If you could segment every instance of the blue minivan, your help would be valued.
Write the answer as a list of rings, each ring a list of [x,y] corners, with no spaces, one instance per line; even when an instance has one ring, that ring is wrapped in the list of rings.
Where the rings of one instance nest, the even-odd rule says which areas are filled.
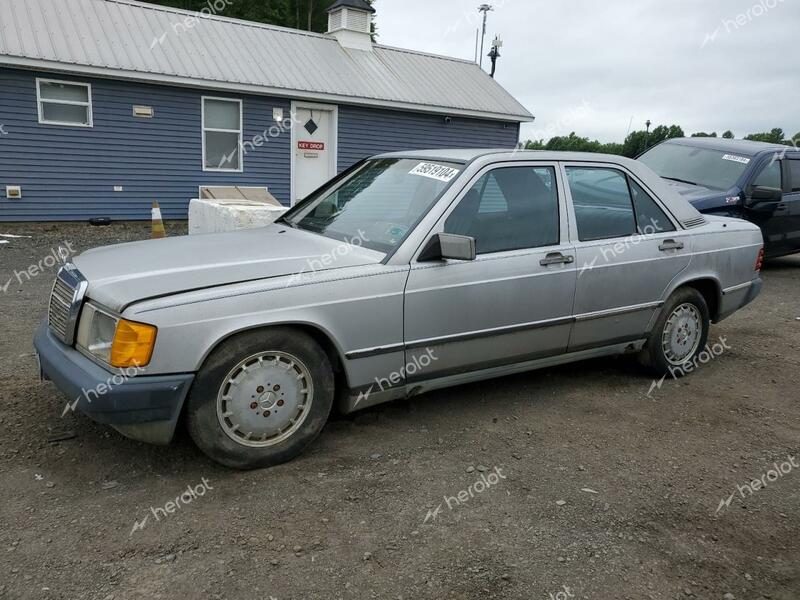
[[[702,213],[742,218],[756,224],[762,229],[767,257],[774,257],[800,252],[800,148],[742,140],[714,138],[675,138],[658,144],[641,155],[639,159],[662,177]]]

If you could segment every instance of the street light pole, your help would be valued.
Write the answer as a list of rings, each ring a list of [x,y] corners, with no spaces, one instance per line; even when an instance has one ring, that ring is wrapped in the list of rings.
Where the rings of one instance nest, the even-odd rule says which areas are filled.
[[[481,41],[480,45],[479,60],[479,65],[482,69],[483,52],[484,48],[484,40],[486,33],[487,15],[489,11],[493,11],[493,7],[488,4],[483,4],[478,8],[479,12],[483,12],[483,19]]]

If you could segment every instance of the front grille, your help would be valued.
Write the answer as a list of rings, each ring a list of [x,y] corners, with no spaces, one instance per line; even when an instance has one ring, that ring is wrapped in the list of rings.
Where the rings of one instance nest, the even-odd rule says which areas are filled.
[[[53,333],[65,344],[71,345],[74,339],[75,328],[78,314],[83,297],[88,285],[85,279],[73,265],[67,264],[59,270],[52,289],[49,305],[48,318],[49,326]]]

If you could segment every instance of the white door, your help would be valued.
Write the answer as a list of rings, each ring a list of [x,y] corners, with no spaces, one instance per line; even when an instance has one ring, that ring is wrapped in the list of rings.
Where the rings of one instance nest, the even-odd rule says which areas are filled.
[[[336,175],[337,157],[337,110],[335,106],[293,103],[292,107],[294,118],[292,133],[293,171],[293,204],[303,199]]]

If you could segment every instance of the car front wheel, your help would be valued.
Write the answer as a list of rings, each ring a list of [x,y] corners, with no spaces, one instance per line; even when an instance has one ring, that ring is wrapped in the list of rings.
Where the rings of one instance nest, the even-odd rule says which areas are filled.
[[[658,375],[671,374],[676,377],[680,377],[692,371],[697,365],[698,356],[704,351],[709,336],[710,320],[708,305],[701,293],[693,288],[683,288],[678,290],[668,299],[640,357],[645,365],[649,367]]]
[[[187,402],[187,425],[190,435],[201,450],[215,461],[232,468],[249,469],[271,466],[291,460],[305,450],[320,433],[330,414],[334,396],[334,379],[330,362],[326,354],[312,338],[303,332],[289,328],[275,328],[243,333],[224,342],[209,357],[195,380]]]

